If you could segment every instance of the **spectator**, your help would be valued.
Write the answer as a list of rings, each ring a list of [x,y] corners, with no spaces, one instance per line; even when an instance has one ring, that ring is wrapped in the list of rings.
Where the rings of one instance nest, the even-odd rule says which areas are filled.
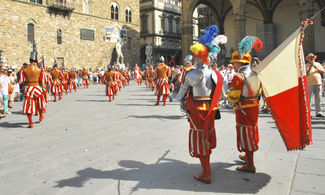
[[[0,93],[2,94],[3,102],[3,114],[11,114],[9,113],[8,112],[8,97],[9,99],[8,89],[10,82],[8,77],[7,76],[7,66],[3,65],[2,65],[0,69],[0,82],[2,86]]]
[[[325,117],[325,115],[322,113],[320,99],[321,101],[321,86],[322,82],[321,75],[325,73],[324,69],[319,62],[315,62],[315,59],[318,57],[313,54],[314,53],[309,53],[306,59],[308,62],[306,65],[307,78],[308,84],[310,101],[312,99],[312,95],[316,96],[314,97],[315,101],[316,117]]]
[[[8,102],[9,100],[8,106],[9,108],[13,108],[14,100],[15,99],[17,94],[16,95],[15,88],[17,81],[15,74],[12,69],[8,69],[8,78],[10,82],[10,86],[12,91],[10,93],[8,89],[9,94],[9,98]]]
[[[5,117],[2,113],[4,108],[3,97],[1,92],[2,90],[1,73],[0,72],[0,119]],[[0,65],[0,71],[2,71],[2,65]]]

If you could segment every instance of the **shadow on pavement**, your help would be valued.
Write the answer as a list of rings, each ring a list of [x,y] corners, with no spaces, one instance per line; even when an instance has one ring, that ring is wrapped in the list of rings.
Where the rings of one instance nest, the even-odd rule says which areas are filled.
[[[141,106],[139,107],[146,106],[156,106],[153,104],[117,104],[115,105],[126,106]]]
[[[78,101],[91,102],[108,102],[108,98],[107,100],[75,100]]]
[[[9,128],[19,128],[24,127],[30,123],[25,123],[27,122],[23,123],[14,123],[2,122],[1,124],[0,122],[0,127]]]
[[[184,118],[184,116],[180,115],[171,115],[167,116],[157,115],[146,115],[142,116],[134,115],[130,115],[127,117],[136,118],[154,118],[163,119],[167,119],[176,120]]]
[[[142,162],[130,160],[123,160],[118,163],[122,168],[104,171],[96,169],[90,167],[77,172],[77,176],[68,179],[64,179],[56,182],[58,184],[54,187],[64,188],[62,187],[83,187],[86,182],[92,179],[112,179],[120,181],[136,181],[139,183],[132,188],[131,194],[139,189],[153,189],[178,190],[194,192],[211,192],[234,193],[256,193],[264,187],[270,182],[271,178],[270,176],[264,173],[260,173],[250,174],[227,169],[235,164],[218,162],[220,163],[211,163],[211,170],[217,172],[212,175],[212,182],[210,185],[201,183],[195,180],[193,176],[202,170],[200,164],[188,164],[184,162],[172,159],[163,158],[154,164],[146,164]],[[120,190],[118,185],[118,191]]]
[[[23,115],[21,111],[12,111],[11,113],[13,114],[22,115]]]

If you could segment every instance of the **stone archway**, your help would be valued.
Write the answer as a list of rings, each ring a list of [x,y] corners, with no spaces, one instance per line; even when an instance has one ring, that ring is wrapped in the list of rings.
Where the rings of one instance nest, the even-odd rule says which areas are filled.
[[[192,18],[194,10],[199,4],[204,4],[208,5],[211,9],[215,10],[218,17],[219,22],[220,26],[224,24],[225,15],[229,12],[230,9],[233,9],[234,19],[235,35],[234,39],[236,44],[244,37],[245,33],[245,29],[244,12],[245,8],[246,0],[218,0],[220,1],[212,0],[182,0],[182,51],[183,59],[191,53],[189,49],[193,42],[192,27]],[[221,27],[221,32],[223,31],[223,27]]]
[[[183,0],[182,3],[182,28],[182,51],[183,59],[188,55],[191,53],[189,49],[193,42],[192,27],[192,18],[194,10],[199,4],[207,4],[213,6],[213,1],[211,0]]]

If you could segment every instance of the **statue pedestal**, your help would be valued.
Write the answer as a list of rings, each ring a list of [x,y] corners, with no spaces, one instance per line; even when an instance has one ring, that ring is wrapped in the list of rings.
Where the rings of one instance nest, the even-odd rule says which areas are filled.
[[[116,64],[119,69],[121,69],[125,70],[126,67],[124,63],[122,64],[118,63]]]

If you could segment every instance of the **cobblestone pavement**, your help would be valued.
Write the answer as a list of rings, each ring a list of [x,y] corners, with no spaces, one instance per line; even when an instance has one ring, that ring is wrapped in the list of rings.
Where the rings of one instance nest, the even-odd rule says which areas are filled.
[[[325,120],[313,118],[313,134],[314,144],[305,151],[299,151],[287,152],[270,114],[260,114],[259,120],[260,138],[260,149],[256,152],[255,159],[257,170],[256,174],[238,172],[234,170],[239,163],[236,145],[235,120],[233,110],[222,109],[222,119],[216,121],[217,140],[218,144],[211,157],[212,181],[210,185],[200,183],[192,178],[201,171],[199,160],[188,155],[188,124],[186,119],[180,111],[177,102],[167,102],[167,106],[155,106],[155,95],[143,86],[136,86],[133,81],[131,85],[120,92],[114,102],[108,102],[108,98],[104,95],[104,85],[95,85],[87,89],[78,89],[77,93],[68,94],[60,101],[55,103],[51,101],[48,105],[46,117],[42,123],[35,123],[33,129],[26,128],[28,124],[27,117],[20,114],[21,102],[16,103],[11,115],[0,120],[0,194],[8,195],[19,194],[36,194],[40,195],[55,194],[105,194],[109,195],[122,194],[187,194],[290,194],[294,195],[309,194],[325,194]],[[39,121],[35,115],[34,120]]]

